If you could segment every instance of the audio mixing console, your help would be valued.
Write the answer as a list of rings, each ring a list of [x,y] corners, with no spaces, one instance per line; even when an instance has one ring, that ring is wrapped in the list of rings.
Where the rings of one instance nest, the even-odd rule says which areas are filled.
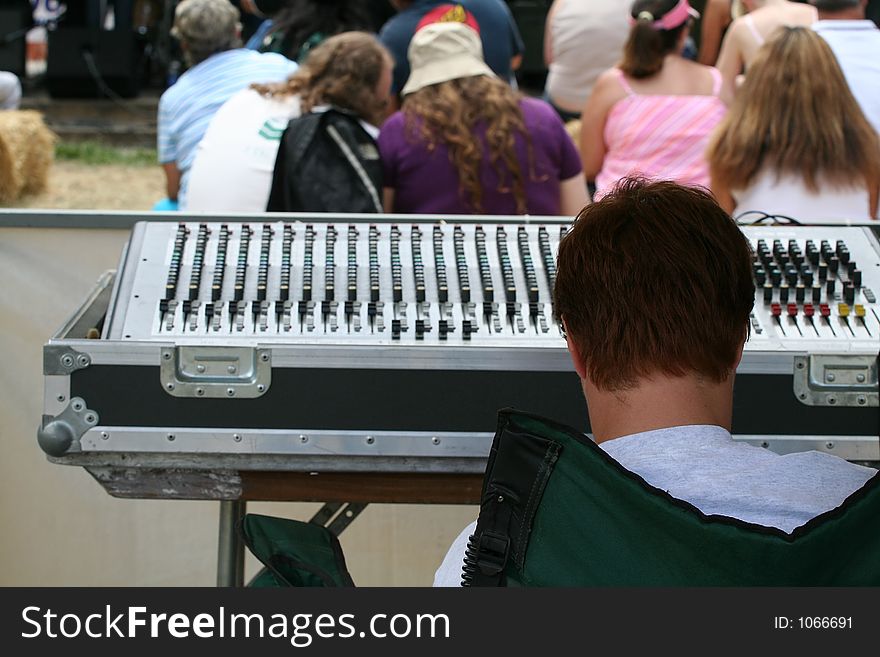
[[[562,218],[460,217],[449,220],[379,215],[371,217],[316,217],[300,221],[141,223],[136,226],[115,276],[108,276],[73,319],[45,348],[46,401],[39,442],[53,456],[92,454],[221,454],[253,459],[253,467],[272,467],[277,456],[299,458],[303,468],[372,468],[378,462],[387,470],[481,468],[499,407],[516,406],[589,430],[589,420],[552,307],[556,248],[568,225]],[[743,227],[754,249],[755,300],[750,337],[737,375],[733,430],[735,437],[782,451],[817,448],[857,460],[879,460],[877,358],[880,341],[880,246],[868,227]]]

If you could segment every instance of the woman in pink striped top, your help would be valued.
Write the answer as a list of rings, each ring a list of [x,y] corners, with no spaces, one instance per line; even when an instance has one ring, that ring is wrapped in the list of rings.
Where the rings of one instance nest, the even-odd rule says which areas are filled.
[[[721,86],[721,77],[717,69],[684,59],[681,54],[694,12],[686,0],[636,0],[630,12],[632,27],[620,64],[601,75],[582,113],[581,152],[585,175],[596,184],[595,198],[601,198],[620,178],[635,175],[709,187],[709,171],[704,155],[711,133],[725,113],[725,107],[718,96]]]

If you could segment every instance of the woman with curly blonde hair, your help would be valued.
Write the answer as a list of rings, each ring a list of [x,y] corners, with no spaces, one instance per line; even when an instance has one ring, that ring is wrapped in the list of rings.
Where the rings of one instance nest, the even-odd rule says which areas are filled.
[[[338,211],[378,211],[381,207],[381,169],[374,140],[387,113],[393,62],[390,55],[372,34],[361,32],[347,32],[330,37],[311,50],[305,62],[287,81],[275,84],[255,85],[234,95],[217,113],[199,146],[191,177],[188,210],[258,212],[268,209],[283,211],[329,211],[327,203],[346,203],[345,186],[349,185],[366,200],[338,207]],[[312,134],[315,147],[307,154],[321,160],[316,166],[306,163],[310,175],[323,168],[318,184],[303,191],[309,180],[300,174],[301,162],[293,163],[285,156],[285,145],[319,123],[341,123],[334,128],[357,159],[363,152],[376,154],[371,160],[358,163],[359,171],[349,171],[347,152],[318,148],[327,145],[324,127]],[[328,190],[329,185],[343,185],[335,190]]]
[[[824,39],[810,29],[785,27],[761,49],[734,103],[714,134],[707,151],[713,193],[727,212],[757,211],[788,216],[802,222],[853,221],[877,218],[880,187],[880,139],[865,117],[850,90],[834,55]]]
[[[437,9],[425,18],[431,21],[436,12],[445,12],[441,22],[427,22],[418,28],[408,49],[412,72],[402,91],[404,107],[384,124],[378,142],[385,172],[385,211],[411,213],[576,215],[587,201],[578,153],[554,110],[542,101],[522,97],[495,76],[484,62],[478,29],[472,17],[459,6]]]

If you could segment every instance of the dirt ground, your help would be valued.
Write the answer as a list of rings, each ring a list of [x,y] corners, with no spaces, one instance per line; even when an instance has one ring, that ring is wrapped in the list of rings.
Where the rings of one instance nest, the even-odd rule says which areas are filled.
[[[50,172],[48,189],[41,194],[23,197],[8,207],[42,209],[148,210],[164,196],[164,176],[159,166],[92,165],[74,161],[55,161]]]

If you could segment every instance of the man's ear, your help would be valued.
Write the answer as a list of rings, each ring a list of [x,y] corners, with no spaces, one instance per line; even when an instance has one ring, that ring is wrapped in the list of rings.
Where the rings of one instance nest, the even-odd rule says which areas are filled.
[[[563,327],[566,337],[567,348],[569,352],[576,372],[581,380],[586,379],[586,366],[582,356],[577,345],[572,338],[563,318],[562,321]]]
[[[745,340],[740,343],[735,360],[733,368],[734,372],[737,369],[742,359],[744,350]]]

